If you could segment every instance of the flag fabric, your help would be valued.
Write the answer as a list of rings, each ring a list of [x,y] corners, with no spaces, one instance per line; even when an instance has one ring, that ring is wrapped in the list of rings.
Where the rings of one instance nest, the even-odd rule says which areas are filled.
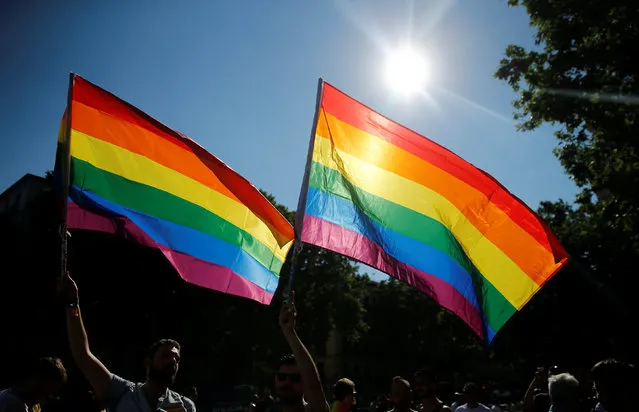
[[[69,228],[94,230],[115,233],[141,244],[160,249],[184,280],[208,288],[252,299],[265,304],[269,304],[278,285],[280,271],[294,239],[293,228],[262,194],[245,179],[189,138],[162,124],[126,102],[80,77],[75,75],[71,92],[70,125],[70,178],[67,223]],[[59,138],[59,145],[65,142],[64,123]],[[58,168],[62,164],[58,156],[56,163]]]
[[[306,173],[297,213],[296,231],[302,242],[328,249],[367,264],[428,294],[441,305],[459,316],[486,342],[490,343],[499,329],[568,261],[568,255],[544,222],[521,201],[510,193],[492,177],[438,144],[384,117],[321,80],[315,126],[311,142]]]

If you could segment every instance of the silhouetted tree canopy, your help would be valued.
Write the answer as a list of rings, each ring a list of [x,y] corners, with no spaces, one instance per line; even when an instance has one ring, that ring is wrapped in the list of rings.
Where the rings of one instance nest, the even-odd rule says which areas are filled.
[[[639,4],[631,0],[561,0],[509,0],[510,6],[525,6],[535,30],[536,47],[529,49],[511,44],[495,75],[509,84],[519,97],[513,103],[520,130],[533,130],[545,123],[552,125],[558,142],[555,153],[566,171],[581,190],[573,204],[562,200],[541,202],[539,214],[549,222],[578,265],[567,269],[577,275],[576,279],[599,290],[598,299],[592,303],[604,311],[613,307],[608,320],[623,330],[622,317],[629,319],[636,317],[635,292],[639,284],[633,268],[639,263],[639,126],[639,56],[636,51],[639,43]],[[571,300],[566,295],[557,298]]]

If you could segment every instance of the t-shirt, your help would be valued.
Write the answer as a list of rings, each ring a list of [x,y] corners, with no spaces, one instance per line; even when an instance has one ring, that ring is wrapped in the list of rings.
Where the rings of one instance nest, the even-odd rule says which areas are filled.
[[[148,403],[147,399],[142,390],[143,383],[135,383],[124,379],[118,376],[113,375],[107,398],[107,410],[111,412],[152,412],[156,411],[177,412],[196,412],[195,404],[189,399],[175,392],[168,389],[158,400],[157,409],[152,409]]]
[[[456,412],[491,412],[490,408],[480,403],[476,407],[472,408],[468,407],[468,405],[466,404],[459,406],[456,410]]]

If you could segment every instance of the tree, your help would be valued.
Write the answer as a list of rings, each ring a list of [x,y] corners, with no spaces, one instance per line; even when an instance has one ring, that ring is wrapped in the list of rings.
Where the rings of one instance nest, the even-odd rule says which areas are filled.
[[[517,45],[508,46],[495,76],[507,82],[519,96],[513,103],[520,131],[534,130],[545,122],[555,126],[558,143],[555,153],[566,171],[581,190],[573,205],[564,201],[542,203],[539,212],[550,224],[573,257],[584,270],[636,314],[630,303],[639,284],[637,276],[628,276],[628,269],[639,265],[639,132],[637,96],[639,92],[639,55],[635,52],[639,39],[639,6],[633,0],[509,0],[510,6],[526,6],[535,35],[536,47],[529,50]]]

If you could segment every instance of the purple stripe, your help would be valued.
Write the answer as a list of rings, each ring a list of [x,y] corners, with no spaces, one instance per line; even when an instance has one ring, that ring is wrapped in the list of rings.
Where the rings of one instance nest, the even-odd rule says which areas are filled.
[[[442,306],[454,313],[467,323],[483,340],[484,330],[481,313],[461,294],[451,285],[440,279],[399,261],[387,254],[382,248],[365,237],[342,227],[313,216],[305,215],[301,240],[306,243],[321,247],[349,257],[386,273],[393,277],[406,283],[427,294]]]
[[[123,217],[109,218],[95,214],[81,208],[73,202],[68,203],[67,224],[69,228],[100,231],[118,235],[126,239],[143,245],[160,249],[182,278],[188,282],[203,287],[225,293],[248,298],[268,305],[274,296],[234,272],[229,268],[209,263],[158,244],[132,222],[128,219]]]

